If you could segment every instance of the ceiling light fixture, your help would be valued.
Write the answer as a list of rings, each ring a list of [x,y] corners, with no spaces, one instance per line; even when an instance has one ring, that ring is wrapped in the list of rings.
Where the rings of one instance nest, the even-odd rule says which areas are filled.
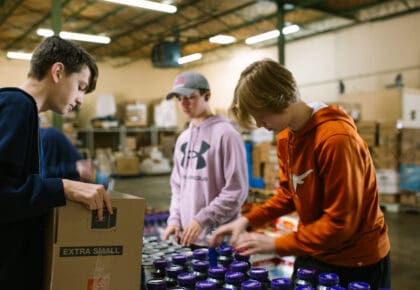
[[[78,33],[62,31],[59,34],[60,38],[81,41],[99,43],[104,44],[108,44],[111,42],[111,38],[110,38],[106,36],[94,35]],[[54,33],[51,29],[47,29],[39,28],[36,33],[41,36],[48,37],[49,37],[55,34]]]
[[[220,34],[209,38],[209,40],[211,43],[222,44],[228,44],[232,43],[236,41],[236,38],[232,36],[226,35],[222,35]]]
[[[7,52],[6,56],[11,59],[28,60],[30,60],[32,56],[32,53],[16,52],[15,52],[9,51],[11,52]]]
[[[276,29],[271,31],[260,34],[247,38],[245,41],[246,44],[251,45],[260,42],[279,37],[280,35],[280,31]],[[282,29],[283,34],[285,35],[298,32],[301,28],[297,25],[288,25]]]
[[[143,0],[104,0],[104,1],[131,6],[148,9],[167,13],[174,13],[177,11],[177,7],[173,5],[166,4]]]
[[[285,27],[283,27],[282,31],[284,35],[286,35],[298,32],[300,29],[300,27],[298,25],[294,24],[290,25],[289,25]]]
[[[200,53],[195,53],[193,54],[181,57],[178,59],[178,63],[182,65],[183,64],[191,62],[196,61],[202,58],[202,54]]]
[[[246,44],[250,45],[264,41],[275,38],[277,38],[280,34],[279,30],[275,29],[277,30],[274,30],[260,34],[254,36],[248,37],[245,41]]]

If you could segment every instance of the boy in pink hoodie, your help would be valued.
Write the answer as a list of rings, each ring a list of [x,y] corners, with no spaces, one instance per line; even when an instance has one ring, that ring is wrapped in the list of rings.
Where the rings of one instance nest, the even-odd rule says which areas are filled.
[[[210,230],[235,219],[240,214],[240,209],[248,194],[248,178],[244,143],[240,135],[228,120],[212,113],[208,102],[211,95],[209,84],[203,75],[193,72],[183,72],[176,77],[172,91],[167,96],[167,100],[176,96],[181,111],[190,119],[189,127],[181,134],[177,140],[174,152],[174,165],[170,180],[172,192],[170,212],[164,237],[166,240],[172,235],[184,246],[195,248],[209,246],[206,237]]]

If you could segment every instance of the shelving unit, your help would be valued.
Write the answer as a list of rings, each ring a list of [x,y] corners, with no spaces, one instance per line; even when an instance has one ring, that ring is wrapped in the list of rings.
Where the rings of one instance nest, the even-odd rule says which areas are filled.
[[[127,136],[138,135],[144,135],[143,141],[140,146],[159,145],[159,138],[161,133],[176,134],[176,127],[169,127],[171,128],[153,126],[149,127],[137,127],[133,128],[121,126],[117,128],[96,128],[90,127],[77,130],[77,138],[82,142],[81,147],[87,148],[94,156],[96,148],[105,147],[111,147],[114,152],[125,147]]]

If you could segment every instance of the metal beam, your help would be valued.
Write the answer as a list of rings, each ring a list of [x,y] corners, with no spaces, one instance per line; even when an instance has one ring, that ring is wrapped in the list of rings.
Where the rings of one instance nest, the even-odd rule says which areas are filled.
[[[123,32],[112,36],[112,38],[113,42],[114,42],[120,38],[127,36],[129,34],[142,29],[147,26],[150,25],[161,22],[163,19],[168,17],[168,15],[160,15],[160,16],[148,21],[147,22],[132,26],[129,30]],[[178,7],[178,10],[182,10],[185,6],[186,7],[190,6],[199,1],[200,0],[192,0],[192,1],[186,4],[182,5]],[[103,47],[99,45],[90,49],[90,51],[93,51],[97,49]]]
[[[68,16],[64,19],[64,23],[66,20],[70,20],[75,17],[78,17],[81,12],[86,9],[90,6],[94,4],[94,2],[92,1],[87,1],[87,2],[76,10],[74,11]]]
[[[90,21],[91,22],[87,25],[79,29],[78,28],[78,32],[85,32],[96,25],[104,21],[110,17],[117,14],[118,13],[126,8],[126,6],[120,6],[115,9],[111,10],[111,11],[104,15],[100,18],[96,20]],[[117,29],[118,27],[113,26],[112,29]],[[94,3],[92,2],[88,3],[91,5]],[[136,15],[135,18],[139,16],[137,15]],[[84,9],[86,8],[88,7],[84,7]],[[132,20],[131,18],[130,21]]]
[[[226,11],[204,18],[197,22],[192,23],[188,23],[186,26],[182,26],[179,28],[179,32],[194,28],[207,22],[211,19],[213,19],[221,17],[234,12],[235,11],[246,8],[247,7],[256,3],[257,1],[253,0],[241,5]],[[153,40],[149,39],[146,41],[142,41],[137,43],[137,44],[122,52],[124,54],[129,53],[136,50],[141,48],[146,45],[149,45],[151,41],[155,41],[169,35],[172,33],[172,29],[171,31],[167,31],[161,34]],[[111,54],[111,56],[118,56],[115,54]],[[209,35],[213,37],[214,34]],[[119,54],[121,53],[120,51]]]
[[[283,3],[282,4],[280,0],[276,2],[277,6],[277,14],[276,12],[277,18],[277,28],[280,32],[280,34],[277,40],[278,58],[278,62],[283,65],[285,64],[285,37],[282,31],[284,26],[284,19],[285,13]]]
[[[51,15],[52,29],[54,33],[54,35],[59,35],[59,34],[61,31],[61,5],[60,0],[51,0]]]
[[[354,17],[346,15],[347,13],[343,12],[345,13],[334,11],[332,9],[316,7],[311,7],[310,9],[321,12],[327,14],[331,16],[335,16],[336,17],[342,18],[353,21],[358,21]]]
[[[0,26],[4,23],[11,14],[21,5],[24,0],[18,0],[20,1],[16,1],[9,7],[2,7],[2,12],[3,12],[1,17],[0,18]],[[4,6],[4,1],[2,1],[1,4],[1,6]],[[11,3],[9,0],[7,3]]]
[[[287,43],[291,42],[312,37],[323,34],[328,33],[339,31],[348,28],[357,26],[365,23],[385,20],[393,18],[411,14],[416,13],[420,11],[420,6],[409,10],[394,14],[380,17],[373,19],[366,20],[358,22],[353,22],[353,23],[329,29],[320,32],[316,32],[303,36],[290,38],[286,40]],[[238,29],[246,26],[254,24],[256,22],[269,19],[270,18],[274,18],[277,14],[272,14],[266,16],[259,20],[255,20],[251,22],[245,23],[238,26],[234,27],[234,29]],[[220,46],[211,48],[206,50],[200,51],[202,53],[207,53],[215,51],[221,49],[223,49],[231,45],[226,45],[222,47]],[[209,37],[206,36],[195,39],[193,43],[198,42]],[[139,57],[132,59],[130,63],[133,61],[144,58],[145,57]],[[268,47],[273,46],[273,44],[265,46]],[[124,63],[119,66],[125,65]],[[389,0],[383,0],[387,2]],[[306,23],[306,25],[311,23]],[[234,45],[238,44],[233,44]]]
[[[50,17],[51,13],[48,13],[45,15],[22,34],[18,37],[16,38],[10,43],[6,46],[5,50],[13,48],[15,44],[20,42],[21,40],[25,39],[25,37],[31,33],[36,29],[44,22]],[[63,8],[72,0],[66,0],[66,1],[62,3],[62,8]]]

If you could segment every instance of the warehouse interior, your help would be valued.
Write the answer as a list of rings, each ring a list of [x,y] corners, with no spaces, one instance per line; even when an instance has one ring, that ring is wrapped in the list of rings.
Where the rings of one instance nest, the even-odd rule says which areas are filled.
[[[376,168],[379,187],[379,199],[388,227],[391,244],[392,289],[418,289],[420,284],[419,239],[420,201],[420,39],[417,34],[420,23],[420,0],[242,0],[228,1],[206,0],[183,0],[151,1],[168,5],[171,12],[155,11],[105,0],[55,0],[47,1],[25,0],[0,0],[0,87],[19,87],[27,78],[29,60],[13,59],[8,54],[14,52],[30,54],[43,38],[41,29],[48,30],[49,35],[70,32],[107,37],[106,43],[94,43],[75,40],[96,58],[100,70],[96,90],[85,96],[82,105],[75,111],[63,116],[50,112],[41,115],[42,126],[52,126],[60,129],[86,158],[94,160],[100,172],[110,175],[113,190],[145,198],[146,205],[145,216],[168,212],[172,190],[169,183],[175,140],[189,122],[179,109],[175,100],[165,100],[165,96],[171,89],[175,78],[180,72],[195,71],[204,75],[210,83],[212,96],[209,103],[214,113],[226,115],[233,98],[234,90],[242,70],[255,60],[271,58],[285,65],[295,76],[302,99],[306,102],[320,101],[340,106],[355,120],[359,133],[368,145]],[[247,204],[257,203],[268,198],[278,184],[278,176],[274,174],[277,161],[267,156],[275,147],[273,133],[259,129],[247,134],[259,152],[253,155],[252,176],[262,182],[251,188]],[[253,44],[250,37],[267,32],[275,33],[273,37]],[[229,44],[210,41],[212,36],[229,36]],[[180,63],[178,59],[195,55],[196,61]]]

